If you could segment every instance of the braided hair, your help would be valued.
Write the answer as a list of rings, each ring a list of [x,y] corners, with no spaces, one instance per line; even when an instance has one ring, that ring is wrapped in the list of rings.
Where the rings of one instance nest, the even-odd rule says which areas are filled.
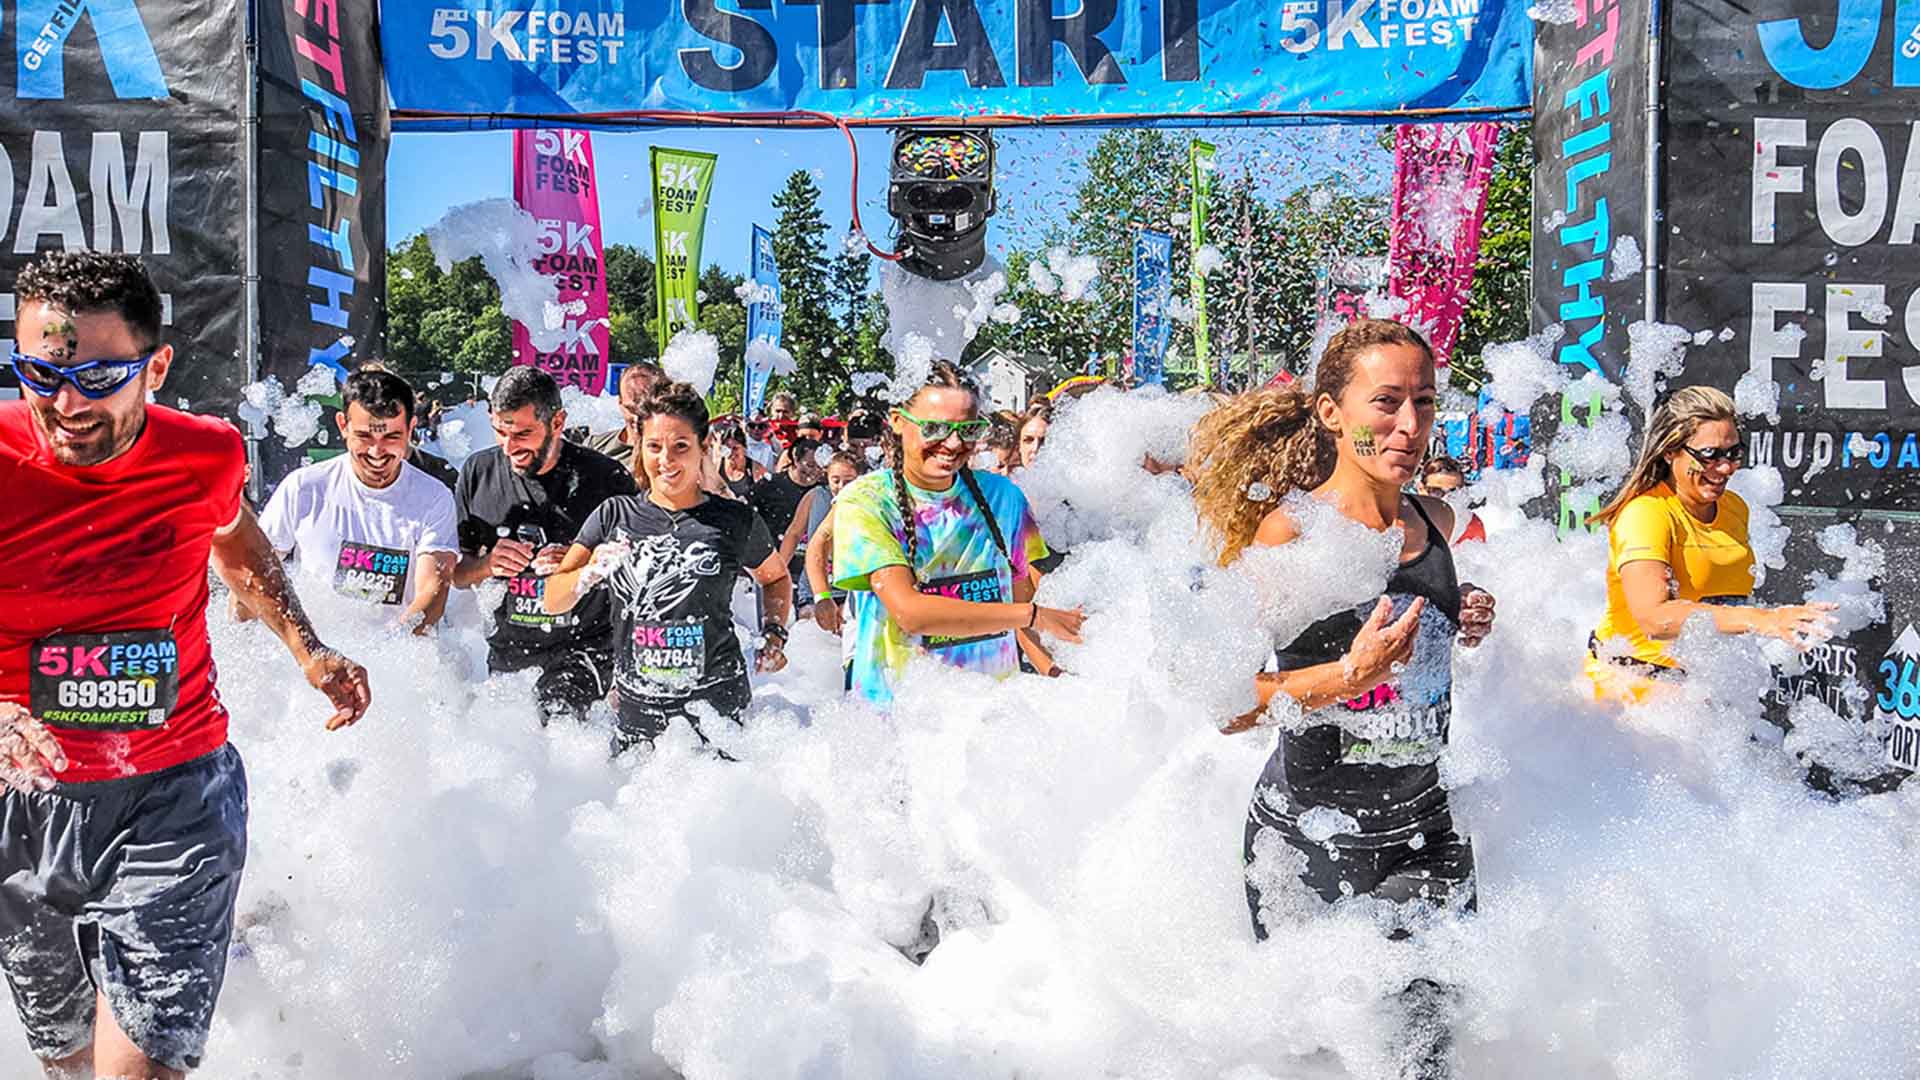
[[[914,504],[904,471],[904,441],[890,423],[882,427],[888,465],[892,472],[896,497],[902,517],[902,528],[908,562],[907,569],[912,580],[917,584],[918,530],[913,511]],[[922,390],[929,388],[959,389],[967,392],[978,409],[979,391],[958,367],[944,360],[934,360]],[[963,466],[957,478],[971,490],[976,486],[968,466]],[[915,396],[902,403],[903,407],[911,405],[920,395],[917,390]]]

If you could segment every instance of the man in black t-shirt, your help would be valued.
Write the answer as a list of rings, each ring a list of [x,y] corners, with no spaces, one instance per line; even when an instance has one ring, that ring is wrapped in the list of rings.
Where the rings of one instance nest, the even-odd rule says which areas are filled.
[[[797,439],[789,448],[787,455],[787,468],[754,486],[747,499],[760,514],[773,536],[783,536],[792,521],[805,494],[824,480],[824,469],[816,459],[819,448],[818,442]]]
[[[565,416],[558,386],[548,373],[518,365],[500,378],[492,394],[492,422],[499,445],[470,455],[463,466],[455,494],[462,557],[454,578],[457,586],[471,589],[490,579],[504,579],[506,588],[489,635],[489,670],[496,673],[540,669],[536,690],[544,722],[557,714],[583,719],[589,706],[606,695],[612,676],[612,628],[606,595],[589,597],[566,615],[546,615],[542,601],[546,577],[554,571],[584,522],[607,498],[635,493],[633,475],[612,458],[564,440]]]

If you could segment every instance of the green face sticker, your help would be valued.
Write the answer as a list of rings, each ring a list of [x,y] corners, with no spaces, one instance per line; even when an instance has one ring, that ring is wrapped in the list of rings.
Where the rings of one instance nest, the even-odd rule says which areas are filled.
[[[1377,455],[1374,432],[1370,426],[1360,425],[1353,430],[1352,439],[1354,450],[1357,456],[1368,457]]]
[[[49,341],[49,354],[46,359],[56,364],[65,365],[73,363],[78,352],[77,329],[71,316],[65,312],[53,311],[43,327],[43,334]]]

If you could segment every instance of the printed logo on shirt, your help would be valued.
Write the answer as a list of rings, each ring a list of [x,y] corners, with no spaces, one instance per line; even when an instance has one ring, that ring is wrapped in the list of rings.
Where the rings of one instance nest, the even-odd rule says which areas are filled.
[[[92,731],[132,731],[163,728],[177,703],[180,679],[178,649],[170,629],[52,636],[35,642],[31,650],[30,709],[35,717],[49,726]]]
[[[397,605],[404,602],[410,564],[410,554],[400,550],[344,541],[340,548],[334,579],[335,592],[352,598],[376,604]]]
[[[998,570],[987,570],[969,574],[937,578],[919,585],[919,591],[924,595],[940,596],[975,603],[998,603],[1002,601],[1000,577]],[[929,635],[922,640],[926,649],[948,649],[990,640],[1005,636],[1005,632],[961,637]]]

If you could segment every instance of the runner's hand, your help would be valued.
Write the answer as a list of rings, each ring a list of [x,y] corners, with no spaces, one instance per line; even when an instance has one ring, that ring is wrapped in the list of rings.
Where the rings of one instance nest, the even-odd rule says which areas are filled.
[[[69,763],[55,736],[20,704],[8,702],[0,704],[0,786],[22,791],[48,791],[56,782],[55,774],[66,769]]]
[[[1463,584],[1459,641],[1464,647],[1477,647],[1492,632],[1495,616],[1495,600],[1492,594],[1474,585]]]
[[[784,669],[788,662],[784,652],[784,643],[776,636],[768,636],[759,650],[756,662],[756,671],[765,674],[778,672]]]
[[[539,550],[530,563],[530,569],[538,576],[548,576],[558,571],[566,553],[567,545],[549,544]]]
[[[488,557],[489,573],[494,577],[514,577],[524,570],[533,562],[534,552],[532,546],[524,542],[502,537],[496,541]]]
[[[312,653],[304,672],[310,684],[325,695],[334,706],[336,710],[326,723],[327,730],[331,731],[352,725],[365,715],[371,700],[366,670],[337,652],[323,647]]]
[[[1342,662],[1343,671],[1357,695],[1390,680],[1395,665],[1405,663],[1411,656],[1418,631],[1420,617],[1427,601],[1417,597],[1399,619],[1391,622],[1392,605],[1389,598],[1382,597],[1354,640]]]
[[[1834,635],[1835,621],[1833,614],[1838,605],[1822,602],[1812,604],[1785,606],[1764,610],[1758,613],[1759,632],[1786,641],[1802,650],[1831,639]]]
[[[1035,616],[1030,627],[1033,631],[1065,642],[1077,644],[1081,642],[1080,632],[1085,619],[1084,609],[1078,608],[1069,610],[1051,608],[1034,605]]]
[[[609,540],[594,548],[590,561],[581,571],[575,589],[576,594],[582,594],[602,584],[619,569],[632,561],[633,551],[631,544],[621,540]]]
[[[842,629],[843,617],[838,604],[830,599],[816,601],[813,607],[813,618],[819,627],[829,633],[839,635]]]

